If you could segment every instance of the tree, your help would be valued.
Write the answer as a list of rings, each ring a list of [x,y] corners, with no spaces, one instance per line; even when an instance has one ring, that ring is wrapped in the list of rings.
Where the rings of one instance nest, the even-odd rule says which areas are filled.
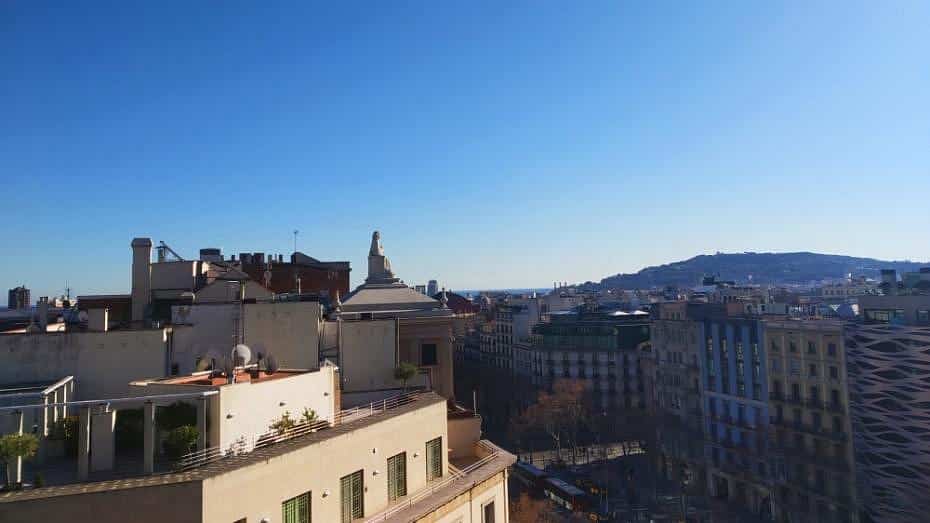
[[[536,430],[545,433],[555,445],[560,460],[563,442],[567,441],[574,455],[579,444],[579,437],[588,417],[588,408],[585,399],[584,385],[576,381],[560,379],[553,384],[552,393],[544,390],[538,393],[536,403],[527,408],[517,421],[511,425],[511,430],[517,433],[524,433]]]
[[[166,453],[171,459],[178,459],[192,451],[196,445],[200,433],[196,427],[190,425],[186,425],[175,428],[168,432],[164,445]]]
[[[14,469],[19,458],[29,458],[35,455],[38,448],[38,440],[35,435],[27,433],[21,434],[6,434],[0,438],[0,460],[6,463],[7,469],[7,487],[11,488],[15,487],[14,480]]]
[[[394,378],[397,380],[402,382],[404,391],[406,393],[408,381],[414,378],[418,374],[419,370],[416,366],[408,362],[401,362],[394,370]]]
[[[159,408],[156,414],[156,424],[160,429],[168,431],[184,426],[197,424],[197,410],[195,406],[184,402],[178,401],[169,405]]]

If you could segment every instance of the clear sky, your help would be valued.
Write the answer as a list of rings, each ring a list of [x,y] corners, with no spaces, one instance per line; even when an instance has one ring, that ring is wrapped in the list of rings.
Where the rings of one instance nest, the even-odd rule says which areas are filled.
[[[930,259],[930,47],[928,2],[507,2],[329,2],[44,2],[21,0],[0,3],[0,192],[3,204],[0,290],[24,283],[37,295],[61,293],[67,279],[76,293],[128,292],[131,237],[149,236],[192,258],[200,247],[221,246],[226,254],[241,251],[290,252],[293,229],[300,229],[299,250],[321,259],[352,261],[354,285],[363,278],[371,231],[379,228],[397,274],[411,284],[434,278],[453,288],[550,286],[553,280],[582,281],[716,251],[813,251],[898,259]]]

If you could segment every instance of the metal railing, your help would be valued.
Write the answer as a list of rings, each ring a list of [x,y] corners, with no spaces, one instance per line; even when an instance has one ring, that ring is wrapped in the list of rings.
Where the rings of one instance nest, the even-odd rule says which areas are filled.
[[[174,471],[184,471],[200,467],[225,458],[247,454],[255,450],[297,438],[335,426],[355,422],[414,402],[423,392],[413,391],[370,403],[366,405],[343,410],[330,417],[309,422],[297,422],[291,427],[273,430],[261,434],[241,437],[225,449],[218,447],[211,447],[186,454],[177,460],[174,465]]]
[[[461,470],[454,468],[450,463],[449,468],[450,473],[447,477],[433,482],[421,490],[398,503],[366,519],[367,522],[385,521],[392,516],[412,506],[418,502],[440,490],[447,488],[456,482],[464,479],[471,473],[486,465],[498,457],[502,451],[499,447],[483,440],[479,440],[476,444],[489,454]]]

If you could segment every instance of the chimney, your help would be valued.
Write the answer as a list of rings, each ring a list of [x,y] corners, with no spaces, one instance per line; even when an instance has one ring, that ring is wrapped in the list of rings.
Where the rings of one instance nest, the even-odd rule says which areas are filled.
[[[49,301],[48,297],[40,297],[37,303],[38,324],[40,329],[40,332],[44,333],[47,331],[48,321],[49,305]]]
[[[101,332],[107,332],[108,328],[108,318],[109,308],[94,308],[87,311],[88,322],[87,327],[88,331]]]
[[[131,294],[132,314],[131,318],[132,322],[144,321],[148,307],[151,301],[151,258],[152,242],[150,238],[134,238],[130,244],[133,252]]]

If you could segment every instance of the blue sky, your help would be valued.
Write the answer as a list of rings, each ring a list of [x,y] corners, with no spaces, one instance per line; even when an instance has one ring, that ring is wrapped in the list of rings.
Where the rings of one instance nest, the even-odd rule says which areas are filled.
[[[930,212],[930,44],[925,36],[930,4],[919,2],[559,2],[344,2],[327,4],[266,2],[13,2],[0,3],[0,172],[4,205],[0,290],[25,282],[35,296],[61,293],[67,279],[76,293],[128,292],[131,237],[150,236],[191,257],[204,245],[239,251],[290,252],[293,228],[300,229],[299,249],[318,258],[352,261],[354,284],[363,279],[370,232],[379,228],[398,276],[413,284],[434,277],[452,288],[549,286],[555,280],[582,281],[716,251],[814,251],[902,259],[930,259],[926,235]]]

